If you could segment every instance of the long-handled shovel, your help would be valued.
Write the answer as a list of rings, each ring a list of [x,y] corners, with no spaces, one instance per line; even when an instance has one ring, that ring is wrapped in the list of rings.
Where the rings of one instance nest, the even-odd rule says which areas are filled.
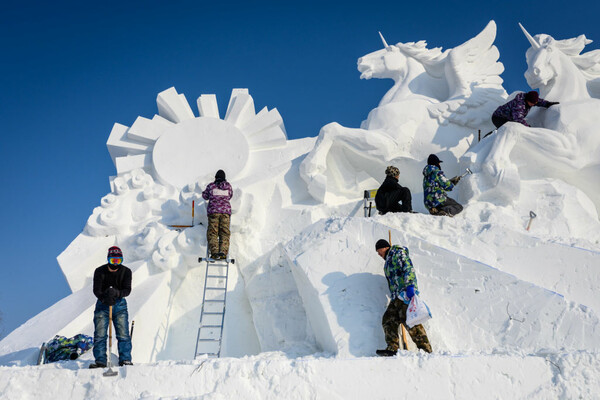
[[[112,370],[111,355],[112,357],[112,322],[113,324],[112,317],[112,306],[109,306],[109,350],[107,363],[108,369],[107,371],[103,373],[103,376],[109,377],[118,375],[118,372]]]
[[[530,211],[529,216],[530,214],[530,219],[527,225],[526,230],[529,231],[530,229],[531,224],[534,218],[538,217],[537,216],[534,211]]]

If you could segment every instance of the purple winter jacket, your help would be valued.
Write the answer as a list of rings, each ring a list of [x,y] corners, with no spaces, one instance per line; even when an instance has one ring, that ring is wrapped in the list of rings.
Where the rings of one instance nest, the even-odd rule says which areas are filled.
[[[231,185],[226,181],[215,182],[209,184],[203,192],[202,197],[206,200],[208,200],[207,213],[210,214],[226,214],[231,215],[231,206],[229,200],[232,198],[233,192]]]
[[[527,105],[525,99],[526,92],[523,92],[516,95],[514,99],[501,106],[498,107],[493,114],[494,117],[504,118],[510,121],[519,122],[526,126],[529,126],[525,119],[530,109]],[[551,104],[549,102],[541,98],[539,98],[537,103],[533,106],[548,108]]]

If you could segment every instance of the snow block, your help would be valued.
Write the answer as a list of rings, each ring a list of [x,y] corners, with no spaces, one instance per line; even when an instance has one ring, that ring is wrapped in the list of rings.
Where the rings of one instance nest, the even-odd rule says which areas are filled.
[[[151,146],[146,143],[135,142],[127,138],[128,127],[117,123],[115,123],[107,141],[107,146],[114,164],[116,165],[116,158],[133,154],[139,154],[147,152],[151,149]]]
[[[227,120],[230,110],[232,109],[236,99],[238,95],[249,95],[249,90],[246,88],[234,88],[236,89],[232,89],[232,93],[231,93],[227,108],[226,114],[224,119]]]
[[[165,118],[170,121],[175,123],[179,123],[185,120],[194,118],[194,114],[185,97],[183,94],[178,94],[174,87],[172,87],[159,93],[157,97],[157,104],[160,116]]]
[[[246,93],[238,93],[234,98],[233,95],[226,113],[225,120],[240,128],[250,121],[255,115],[254,103],[252,97]]]
[[[197,104],[200,116],[205,117],[220,118],[219,114],[218,105],[216,98],[216,95],[212,94],[204,94],[197,98]]]
[[[253,118],[241,127],[249,137],[262,131],[276,126],[280,127],[285,136],[285,130],[283,120],[281,116],[276,108],[270,111],[265,107]]]
[[[156,114],[152,120],[139,116],[126,134],[128,138],[153,145],[156,140],[162,135],[164,131],[171,127],[174,124]]]

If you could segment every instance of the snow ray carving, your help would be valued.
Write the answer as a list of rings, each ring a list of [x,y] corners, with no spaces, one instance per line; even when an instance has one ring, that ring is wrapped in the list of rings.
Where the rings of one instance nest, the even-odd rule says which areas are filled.
[[[253,98],[246,89],[233,89],[224,120],[219,119],[219,112],[215,95],[201,95],[197,101],[200,117],[195,117],[183,94],[179,94],[173,87],[158,94],[157,103],[159,114],[150,119],[142,117],[137,118],[131,128],[120,124],[115,124],[107,143],[109,151],[119,174],[142,168],[163,184],[180,189],[189,184],[210,179],[216,167],[226,170],[229,179],[236,179],[243,175],[251,152],[261,150],[278,148],[286,145],[287,137],[282,117],[276,109],[270,111],[265,108],[256,115]]]

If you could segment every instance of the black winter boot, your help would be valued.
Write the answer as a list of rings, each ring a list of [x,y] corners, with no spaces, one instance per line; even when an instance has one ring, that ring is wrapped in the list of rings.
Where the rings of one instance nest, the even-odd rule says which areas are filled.
[[[376,354],[380,356],[389,357],[394,356],[397,354],[397,350],[393,350],[383,349],[381,350],[376,350]]]

